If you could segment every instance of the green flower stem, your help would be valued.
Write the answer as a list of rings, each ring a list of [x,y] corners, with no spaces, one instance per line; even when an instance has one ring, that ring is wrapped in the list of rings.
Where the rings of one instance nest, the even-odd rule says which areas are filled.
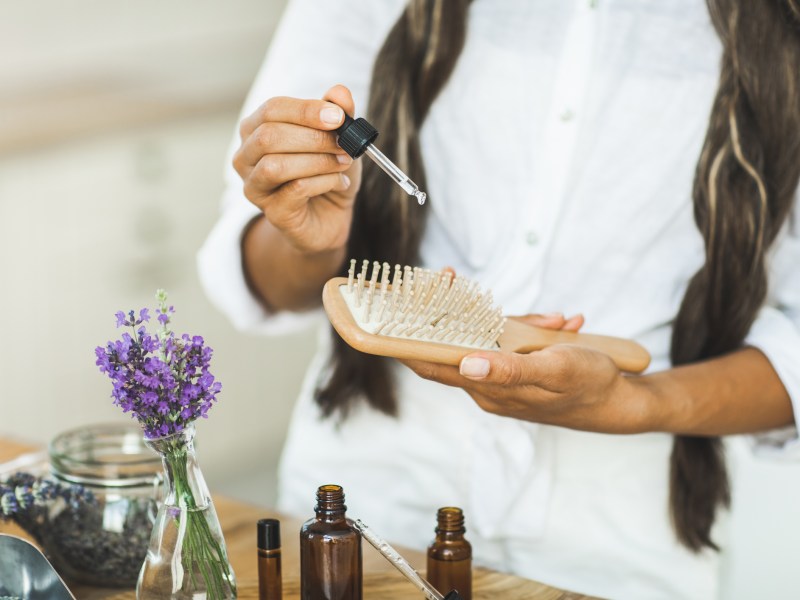
[[[165,460],[171,472],[176,496],[176,504],[186,519],[184,536],[181,549],[181,559],[184,570],[188,575],[189,583],[194,589],[198,589],[195,571],[199,571],[205,585],[208,600],[224,600],[226,584],[235,595],[235,586],[231,580],[231,573],[226,555],[217,541],[198,505],[189,482],[187,466],[187,452],[185,448],[178,447],[165,454]]]

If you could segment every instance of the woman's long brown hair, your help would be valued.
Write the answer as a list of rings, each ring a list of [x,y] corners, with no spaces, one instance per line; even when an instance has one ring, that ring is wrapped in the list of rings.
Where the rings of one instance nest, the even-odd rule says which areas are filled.
[[[671,357],[675,366],[721,355],[740,347],[767,294],[767,252],[790,212],[800,176],[800,0],[707,0],[711,19],[724,47],[720,79],[694,181],[693,198],[696,223],[705,241],[706,262],[691,279],[673,326]],[[370,93],[369,118],[382,133],[380,145],[422,188],[427,190],[418,133],[432,103],[447,81],[464,44],[469,0],[411,0],[388,36],[376,59]],[[729,503],[729,485],[721,440],[711,437],[675,436],[670,465],[670,510],[677,537],[689,549],[717,548],[710,535],[717,510]],[[426,211],[411,205],[406,195],[373,165],[365,165],[363,183],[357,199],[347,256],[404,264],[417,264]],[[339,410],[343,415],[357,398],[363,398],[378,411],[395,415],[397,403],[388,360],[357,353],[333,333],[332,375],[317,390],[316,399],[327,416]]]
[[[464,44],[469,0],[412,0],[391,30],[375,60],[367,116],[380,132],[379,145],[424,191],[427,187],[419,140],[419,131],[431,105],[451,74]],[[420,241],[424,230],[427,211],[410,203],[408,196],[375,165],[365,161],[361,187],[356,200],[347,256],[405,265],[418,265]],[[363,397],[377,410],[392,415],[396,413],[397,405],[389,359],[362,354],[352,349],[333,331],[332,374],[326,383],[316,391],[316,399],[326,415],[340,410],[343,416],[356,398]]]
[[[767,295],[767,252],[790,212],[800,176],[800,4],[795,0],[707,0],[712,21],[723,44],[722,69],[706,137],[697,168],[693,192],[695,219],[705,241],[706,262],[690,281],[673,326],[671,360],[677,365],[724,354],[740,347]],[[717,438],[676,436],[670,463],[670,511],[679,540],[690,549],[716,548],[710,534],[717,508],[729,505],[729,487],[721,440]]]

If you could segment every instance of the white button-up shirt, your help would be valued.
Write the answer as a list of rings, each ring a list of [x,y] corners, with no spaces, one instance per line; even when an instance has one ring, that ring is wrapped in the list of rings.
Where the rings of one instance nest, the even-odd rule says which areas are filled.
[[[589,0],[475,0],[470,8],[467,41],[450,80],[433,105],[420,133],[429,193],[429,217],[421,254],[426,267],[450,266],[491,290],[507,314],[559,311],[586,315],[585,331],[635,338],[653,355],[651,371],[669,368],[670,327],[688,283],[703,261],[703,241],[693,221],[691,188],[718,79],[721,49],[703,1]],[[571,589],[614,598],[712,598],[716,587],[715,554],[692,555],[677,544],[668,522],[667,477],[671,435],[608,436],[535,425],[482,413],[462,391],[423,381],[404,369],[397,369],[401,415],[393,420],[361,405],[342,423],[321,419],[311,397],[329,351],[326,331],[298,401],[282,462],[279,504],[284,511],[305,514],[317,484],[335,481],[344,484],[351,511],[391,539],[420,548],[428,542],[436,507],[452,503],[464,507],[477,561]],[[247,115],[270,96],[320,97],[331,84],[343,83],[353,91],[358,114],[365,109],[374,56],[403,8],[404,0],[293,0],[242,112]],[[241,181],[229,167],[223,213],[199,255],[200,274],[210,298],[241,328],[276,333],[320,317],[319,313],[267,315],[248,291],[241,272],[240,238],[243,227],[259,211],[243,197]],[[800,238],[787,228],[776,242],[771,258],[771,294],[746,340],[768,356],[795,403],[800,402]],[[793,428],[764,437],[761,446],[787,457],[798,451]]]

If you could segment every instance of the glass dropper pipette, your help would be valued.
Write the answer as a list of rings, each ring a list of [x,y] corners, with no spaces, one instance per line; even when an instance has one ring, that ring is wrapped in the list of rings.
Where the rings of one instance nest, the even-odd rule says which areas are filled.
[[[456,590],[450,591],[447,595],[443,595],[425,579],[421,577],[413,567],[387,542],[376,534],[360,520],[356,520],[351,526],[358,532],[410,581],[420,589],[428,600],[461,600],[461,597]]]
[[[354,119],[345,113],[344,123],[335,131],[338,135],[338,144],[354,159],[366,154],[409,195],[415,197],[420,205],[424,204],[426,199],[426,193],[420,190],[418,185],[411,180],[406,174],[382,153],[373,143],[379,132],[368,122],[362,118]]]

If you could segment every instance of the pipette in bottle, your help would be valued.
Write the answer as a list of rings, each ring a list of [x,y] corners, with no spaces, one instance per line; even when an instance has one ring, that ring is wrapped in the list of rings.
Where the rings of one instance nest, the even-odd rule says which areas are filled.
[[[425,595],[428,600],[463,600],[457,591],[453,590],[444,596],[426,580],[419,575],[414,568],[387,542],[381,538],[370,529],[360,520],[356,520],[353,524],[353,528],[357,531],[411,582],[417,586]]]
[[[409,195],[415,197],[420,205],[424,204],[427,196],[406,174],[382,153],[373,143],[378,136],[378,132],[369,122],[362,118],[354,119],[345,113],[344,123],[335,131],[338,135],[338,144],[354,159],[366,154]]]

